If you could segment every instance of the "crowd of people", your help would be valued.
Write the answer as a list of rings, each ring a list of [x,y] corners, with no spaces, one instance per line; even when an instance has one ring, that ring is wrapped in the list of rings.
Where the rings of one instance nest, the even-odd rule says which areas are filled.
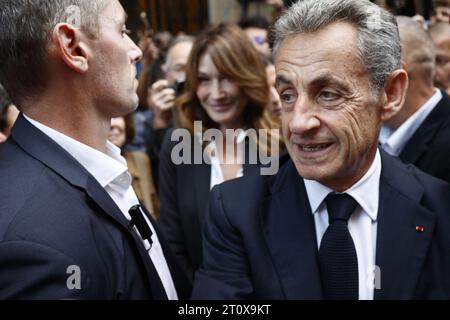
[[[258,16],[244,18],[238,23],[223,22],[191,35],[144,29],[135,45],[126,26],[126,13],[118,0],[77,1],[81,14],[80,26],[74,25],[67,9],[71,0],[49,0],[43,6],[32,0],[14,1],[4,2],[0,17],[0,99],[0,299],[332,299],[450,299],[450,161],[450,14],[450,1],[434,0],[432,18],[396,16],[368,0],[324,0],[266,1],[281,9],[274,22]]]

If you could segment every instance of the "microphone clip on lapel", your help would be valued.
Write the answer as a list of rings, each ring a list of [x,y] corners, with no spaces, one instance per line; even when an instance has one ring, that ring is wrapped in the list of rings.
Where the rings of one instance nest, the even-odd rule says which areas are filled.
[[[131,230],[135,225],[143,240],[147,240],[148,241],[150,245],[150,250],[153,243],[152,239],[151,238],[153,233],[152,232],[143,215],[140,205],[135,205],[129,209],[129,213],[131,217],[131,219],[128,226],[130,230]]]

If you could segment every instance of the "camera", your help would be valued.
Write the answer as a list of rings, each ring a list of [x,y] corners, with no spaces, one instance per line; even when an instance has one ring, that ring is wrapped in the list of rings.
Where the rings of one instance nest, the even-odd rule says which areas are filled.
[[[175,95],[178,96],[182,93],[185,85],[185,81],[176,81],[174,85],[170,85],[165,87],[166,88],[170,88],[174,90],[175,91]]]

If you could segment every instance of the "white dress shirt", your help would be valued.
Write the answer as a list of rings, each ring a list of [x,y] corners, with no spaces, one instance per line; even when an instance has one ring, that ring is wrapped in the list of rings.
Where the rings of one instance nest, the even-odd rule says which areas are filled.
[[[379,140],[383,149],[390,154],[398,157],[407,143],[432,111],[443,97],[440,90],[436,89],[435,94],[419,109],[398,128],[396,130],[384,124],[381,129]]]
[[[381,157],[378,150],[369,171],[355,184],[350,188],[344,192],[350,195],[360,204],[350,218],[348,224],[348,228],[355,245],[358,261],[359,287],[359,300],[373,300],[374,296],[374,276],[376,252],[377,226],[377,219],[379,203],[379,190],[381,170]],[[328,194],[335,191],[315,181],[309,180],[305,180],[305,185],[315,222],[318,247],[320,248],[321,241],[324,234],[329,225],[328,212],[324,201]]]
[[[128,171],[127,163],[120,153],[120,149],[108,141],[106,143],[106,154],[101,152],[44,125],[23,115],[29,122],[48,136],[75,158],[99,183],[106,191],[124,215],[128,221],[132,219],[127,211],[134,205],[139,204],[138,199],[131,185],[132,179]],[[162,249],[153,225],[144,213],[143,214],[153,234],[151,238],[153,242],[151,249],[148,240],[143,241],[145,247],[148,252],[161,280],[169,300],[177,300],[178,296]],[[135,226],[134,230],[139,234]]]

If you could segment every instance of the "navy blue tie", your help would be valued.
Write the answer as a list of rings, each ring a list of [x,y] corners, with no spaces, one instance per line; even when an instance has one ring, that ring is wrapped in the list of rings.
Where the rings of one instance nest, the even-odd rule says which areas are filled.
[[[329,216],[329,225],[322,239],[319,251],[319,263],[321,275],[324,298],[328,300],[357,300],[359,296],[358,269],[358,264],[357,255],[353,240],[348,229],[348,221],[358,204],[349,194],[329,194],[325,200]]]

